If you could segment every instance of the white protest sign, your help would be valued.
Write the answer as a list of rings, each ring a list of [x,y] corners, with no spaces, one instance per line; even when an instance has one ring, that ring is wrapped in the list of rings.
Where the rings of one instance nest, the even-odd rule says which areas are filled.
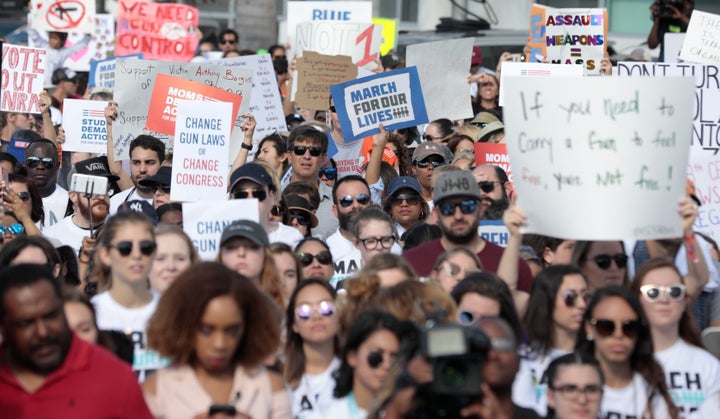
[[[431,42],[409,45],[406,51],[406,60],[407,66],[416,66],[422,87],[429,120],[444,118],[455,120],[470,118],[474,117],[466,79],[470,67],[474,38],[463,38],[454,40]]]
[[[29,15],[28,20],[29,26],[39,31],[52,31],[69,32],[92,33],[95,28],[96,4],[95,0],[31,0],[29,7]]]
[[[258,209],[258,199],[246,199],[229,200],[210,202],[189,202],[183,204],[183,229],[191,239],[201,259],[208,261],[214,261],[220,249],[220,240],[223,230],[234,221],[240,219],[245,219],[258,222],[259,218]]]
[[[39,96],[43,89],[45,71],[47,63],[47,53],[45,49],[26,47],[2,43],[2,73],[0,78],[1,100],[0,110],[10,112],[31,113],[40,114]]]
[[[62,146],[64,151],[74,151],[103,154],[107,153],[107,131],[104,110],[108,103],[104,101],[70,99],[66,99],[63,103],[63,127],[65,130],[65,141]]]
[[[102,87],[112,89],[114,88],[114,82],[116,62],[118,58],[138,59],[142,59],[142,54],[136,54],[120,57],[113,57],[102,60],[92,62],[91,64],[88,82],[88,87]]]
[[[558,65],[554,64],[530,62],[526,63],[516,62],[503,62],[502,65],[501,77],[499,89],[499,105],[504,107],[504,88],[507,77],[515,76],[530,77],[582,77],[584,72],[583,65],[577,64]]]
[[[683,61],[704,64],[713,64],[720,63],[720,15],[711,14],[697,10],[694,10],[691,17],[684,41],[680,56]]]
[[[526,232],[577,240],[655,239],[681,237],[683,233],[676,202],[685,194],[685,180],[692,125],[693,80],[689,78],[620,78],[602,77],[529,79],[516,77],[508,80],[504,110],[507,142],[519,204],[527,216]]]
[[[173,174],[171,182],[171,199],[184,202],[193,201],[204,202],[224,199],[227,195],[228,152],[232,123],[232,104],[227,102],[183,101],[177,102],[173,155]]]
[[[116,64],[114,97],[118,104],[117,124],[113,124],[113,143],[116,160],[124,160],[129,158],[129,145],[131,140],[138,135],[145,134],[153,135],[167,143],[172,141],[172,136],[153,132],[145,129],[155,77],[158,72],[219,88],[243,97],[234,128],[240,128],[242,121],[240,115],[247,112],[250,105],[254,74],[252,69],[215,66],[202,63],[182,63],[148,60],[126,59],[118,59]],[[234,129],[232,133],[231,144],[241,142],[244,134],[240,129]]]
[[[281,35],[278,39],[282,40],[288,38],[291,46],[291,50],[287,58],[290,60],[295,53],[295,48],[294,39],[297,26],[300,22],[319,21],[360,22],[371,22],[372,18],[372,2],[368,1],[287,1],[287,19],[285,27],[286,31],[285,37]]]
[[[672,63],[677,62],[681,62],[680,55],[684,41],[686,33],[671,33],[669,32],[664,35],[664,53],[663,62],[668,62]]]
[[[720,85],[720,66],[683,63],[652,63],[620,62],[617,67],[619,76],[649,76],[654,77],[677,76],[690,76],[695,78],[695,97],[693,109],[693,126],[687,176],[695,182],[697,196],[702,202],[693,228],[705,233],[720,241],[720,162]]]

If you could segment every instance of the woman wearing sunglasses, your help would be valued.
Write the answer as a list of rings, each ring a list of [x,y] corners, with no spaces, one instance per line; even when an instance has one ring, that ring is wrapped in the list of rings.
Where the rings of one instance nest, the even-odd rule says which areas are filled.
[[[560,356],[572,352],[576,344],[578,332],[582,325],[588,294],[588,283],[580,269],[570,265],[553,265],[541,271],[534,280],[524,319],[525,329],[528,333],[529,343],[522,349],[523,357],[520,370],[515,379],[512,398],[520,405],[532,408],[542,415],[546,413],[546,399],[547,383],[543,378],[546,370],[551,361]]]
[[[653,356],[653,343],[648,320],[639,301],[627,288],[615,284],[596,290],[589,303],[583,319],[583,324],[578,333],[576,350],[595,357],[599,361],[605,381],[601,410],[601,417],[632,417],[667,418],[678,419],[677,409],[668,391],[662,368]]]
[[[301,282],[290,298],[287,310],[284,379],[290,386],[293,394],[292,399],[293,417],[302,418],[324,411],[331,403],[335,380],[331,375],[339,366],[338,319],[335,306],[335,291],[326,281],[318,279],[310,279]]]
[[[289,194],[284,197],[286,202],[286,210],[283,219],[283,224],[294,227],[299,231],[302,236],[306,238],[312,236],[311,229],[316,227],[318,224],[318,218],[312,211],[310,203],[306,199],[299,195],[295,194]]]
[[[581,268],[588,281],[589,289],[591,293],[598,289],[610,285],[629,285],[629,279],[627,269],[627,265],[628,257],[625,252],[623,242],[619,241],[577,241],[572,255],[572,264]]]
[[[208,418],[213,406],[222,412],[232,412],[231,417],[242,417],[284,419],[291,417],[290,400],[280,375],[267,371],[262,362],[275,352],[280,342],[280,327],[272,313],[274,306],[248,279],[218,263],[206,262],[194,265],[180,275],[163,295],[155,313],[148,324],[149,345],[171,361],[171,365],[158,371],[143,383],[143,391],[149,407],[155,417],[172,418]]]
[[[6,196],[5,198],[7,209],[9,209],[17,214],[21,213],[20,209],[24,209],[24,214],[21,216],[23,225],[29,233],[34,230],[30,225],[34,223],[36,230],[41,231],[44,225],[44,214],[42,198],[34,182],[21,175],[9,172]]]
[[[405,176],[400,176],[391,180],[387,189],[387,195],[384,200],[383,209],[386,213],[390,214],[395,222],[395,226],[400,237],[406,232],[426,219],[430,212],[427,202],[422,197],[422,188],[415,177]]]
[[[600,407],[603,391],[603,376],[598,361],[589,354],[578,352],[573,352],[556,358],[549,366],[546,373],[548,386],[547,395],[549,418],[566,419],[597,419],[600,412]]]
[[[295,249],[295,253],[301,261],[302,267],[302,277],[306,279],[314,278],[318,278],[330,281],[334,274],[333,258],[329,247],[323,240],[311,237],[305,239],[299,243]]]
[[[319,169],[319,177],[320,181],[324,183],[328,186],[332,188],[334,185],[337,178],[337,166],[335,160],[331,158]]]
[[[2,216],[2,221],[0,224],[0,237],[3,239],[0,242],[3,246],[9,243],[17,237],[26,233],[24,226],[18,219],[15,213],[9,211],[5,211]],[[38,230],[37,235],[41,234]]]
[[[692,306],[688,305],[688,298],[682,276],[673,262],[666,259],[651,259],[640,266],[630,289],[638,297],[648,319],[655,352],[655,357],[664,369],[668,388],[680,410],[686,415],[697,410],[704,413],[712,412],[716,415],[720,406],[720,361],[704,349],[697,329],[691,315]]]
[[[401,327],[399,321],[390,314],[375,310],[370,310],[361,314],[350,329],[347,335],[342,353],[340,369],[334,374],[337,383],[333,393],[334,398],[329,407],[323,412],[321,417],[328,418],[364,419],[374,403],[398,352],[400,348]]]
[[[127,333],[135,344],[135,361],[132,368],[139,374],[140,381],[144,380],[146,373],[164,365],[163,360],[146,350],[146,324],[157,306],[159,295],[149,288],[149,275],[156,246],[153,226],[149,218],[142,213],[131,211],[122,211],[107,219],[98,238],[94,260],[96,264],[92,278],[99,293],[91,299],[97,311],[97,324],[101,330],[119,330]]]

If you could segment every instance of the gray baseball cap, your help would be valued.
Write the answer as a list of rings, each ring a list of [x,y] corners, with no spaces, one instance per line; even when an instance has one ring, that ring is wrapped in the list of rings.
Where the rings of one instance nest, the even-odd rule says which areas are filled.
[[[258,245],[265,246],[265,247],[269,246],[269,239],[267,234],[262,226],[254,221],[246,220],[236,220],[226,227],[222,234],[220,242],[221,246],[231,239],[236,237],[245,238]]]
[[[437,179],[433,191],[433,201],[436,203],[448,198],[459,197],[464,197],[473,198],[479,201],[482,199],[479,187],[475,178],[469,171],[453,171],[441,174]]]

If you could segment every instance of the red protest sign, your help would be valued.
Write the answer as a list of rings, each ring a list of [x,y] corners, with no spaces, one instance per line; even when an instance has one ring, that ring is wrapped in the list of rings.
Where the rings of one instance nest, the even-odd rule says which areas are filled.
[[[155,81],[147,117],[146,129],[153,131],[170,135],[175,135],[176,101],[181,100],[206,101],[229,102],[233,104],[232,121],[236,120],[243,97],[205,84],[163,74],[158,74]]]
[[[144,59],[150,59],[172,61],[189,61],[194,55],[199,42],[198,34],[199,12],[197,8],[181,4],[167,3],[155,3],[138,0],[119,0],[118,15],[116,34],[117,40],[115,56],[142,53]]]
[[[506,144],[498,143],[475,143],[475,165],[478,166],[487,164],[501,167],[507,174],[510,181],[513,182],[512,174],[510,166],[509,157],[507,153],[507,148]]]
[[[43,89],[44,76],[47,59],[45,49],[19,46],[8,44],[2,44],[2,54],[1,101],[0,110],[9,112],[40,113],[39,96]]]

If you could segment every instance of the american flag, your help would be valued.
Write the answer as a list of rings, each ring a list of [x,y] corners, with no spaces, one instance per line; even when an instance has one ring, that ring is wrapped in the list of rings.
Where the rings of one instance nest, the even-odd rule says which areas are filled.
[[[104,111],[102,110],[83,110],[83,117],[103,118],[104,118]]]
[[[526,75],[531,76],[550,76],[552,71],[548,70],[539,70],[533,69],[527,70],[523,69],[522,71],[521,69],[521,75],[526,76]]]

